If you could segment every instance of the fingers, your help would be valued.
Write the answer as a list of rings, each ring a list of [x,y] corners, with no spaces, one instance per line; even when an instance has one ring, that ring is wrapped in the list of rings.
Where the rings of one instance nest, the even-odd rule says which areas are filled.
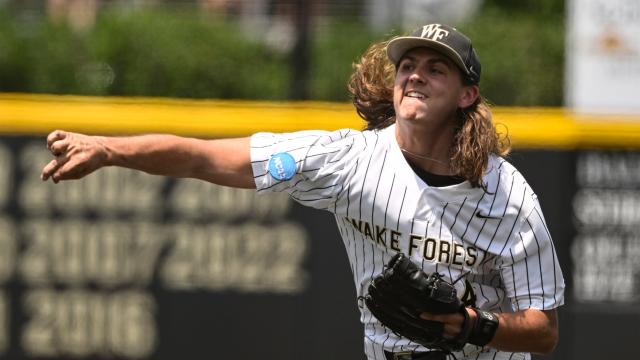
[[[66,163],[59,164],[58,168],[53,174],[51,178],[56,183],[62,180],[68,180],[77,179],[81,178],[89,173],[86,164],[80,164],[69,161],[65,162]]]
[[[49,162],[43,169],[41,173],[41,179],[44,181],[48,180],[58,167],[56,158],[54,159]]]
[[[50,150],[53,155],[57,157],[63,155],[67,150],[69,146],[69,141],[66,139],[62,139],[64,140],[59,140],[52,143],[49,147]]]
[[[461,330],[462,325],[464,321],[464,317],[461,313],[445,314],[441,314],[421,313],[420,317],[425,320],[440,322],[444,324],[444,334],[443,334],[445,338],[453,338],[459,334]]]
[[[420,313],[420,317],[425,320],[440,322],[445,323],[449,320],[450,320],[450,315],[448,314],[438,314],[426,313]]]
[[[56,183],[61,180],[62,176],[65,172],[60,169],[70,160],[65,156],[59,156],[52,160],[42,169],[41,178],[44,182],[50,178]]]
[[[44,182],[50,178],[54,183],[58,183],[59,181],[66,180],[80,179],[92,171],[86,164],[75,161],[69,161],[69,159],[65,157],[61,157],[53,160],[45,166],[41,175],[41,178]]]
[[[69,133],[59,130],[57,130],[50,133],[47,137],[47,147],[56,158],[49,162],[43,169],[41,174],[41,178],[44,182],[50,178],[56,183],[61,179],[60,169],[67,163],[69,159],[66,155],[66,152],[69,146]]]
[[[47,136],[47,146],[50,150],[54,142],[55,142],[66,138],[68,134],[67,132],[59,130],[56,130],[52,132]]]

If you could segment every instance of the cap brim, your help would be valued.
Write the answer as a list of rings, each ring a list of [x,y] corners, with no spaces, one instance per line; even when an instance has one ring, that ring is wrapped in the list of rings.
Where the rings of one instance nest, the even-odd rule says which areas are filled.
[[[470,75],[464,64],[463,60],[454,49],[445,44],[425,38],[407,36],[405,37],[398,37],[391,40],[387,46],[387,55],[393,64],[397,65],[404,54],[411,49],[421,47],[425,47],[433,49],[443,54],[455,63],[465,74]]]

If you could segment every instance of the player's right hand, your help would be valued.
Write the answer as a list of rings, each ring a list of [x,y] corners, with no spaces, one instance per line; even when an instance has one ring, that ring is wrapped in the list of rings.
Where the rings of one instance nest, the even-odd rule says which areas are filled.
[[[91,173],[104,165],[107,157],[107,152],[99,137],[89,136],[81,134],[57,130],[50,133],[47,137],[47,147],[51,153],[55,158],[46,165],[42,170],[41,179],[45,181],[51,178],[54,183],[64,180],[79,179]]]

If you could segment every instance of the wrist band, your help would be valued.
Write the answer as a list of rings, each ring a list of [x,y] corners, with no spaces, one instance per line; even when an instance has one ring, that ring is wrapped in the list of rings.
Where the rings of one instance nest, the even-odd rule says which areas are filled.
[[[480,346],[484,346],[492,340],[496,332],[499,325],[499,320],[496,314],[480,309],[473,307],[477,315],[475,323],[469,337],[469,343]]]

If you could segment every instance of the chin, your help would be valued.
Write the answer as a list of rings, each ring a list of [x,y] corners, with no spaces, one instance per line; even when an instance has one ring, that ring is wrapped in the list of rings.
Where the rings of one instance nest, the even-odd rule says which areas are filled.
[[[401,112],[398,117],[404,119],[402,120],[419,123],[425,122],[427,117],[425,113],[424,112],[412,111],[404,111],[406,112]]]
[[[397,112],[398,117],[400,117],[407,120],[418,120],[423,119],[427,117],[427,112],[425,108],[423,108],[415,106],[411,106],[411,107],[400,108]]]

